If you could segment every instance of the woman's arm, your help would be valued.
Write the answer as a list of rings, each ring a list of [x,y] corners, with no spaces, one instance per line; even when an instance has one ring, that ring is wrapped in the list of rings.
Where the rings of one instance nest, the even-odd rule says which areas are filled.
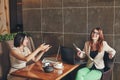
[[[50,45],[49,47],[40,53],[35,57],[33,61],[36,62],[41,58],[44,53],[48,51],[51,47]]]
[[[12,50],[11,51],[11,55],[20,60],[26,61],[30,61],[32,59],[41,51],[43,51],[49,47],[49,45],[45,45],[44,43],[42,44],[34,51],[30,54],[26,56],[22,55],[23,54],[18,54],[18,51],[14,49]]]
[[[88,42],[85,42],[84,48],[83,51],[79,51],[77,52],[77,56],[81,58],[82,59],[86,57],[86,50]]]
[[[106,41],[104,42],[105,44],[106,53],[107,51],[109,55],[110,60],[111,59],[112,59],[116,53],[116,51],[108,45]]]

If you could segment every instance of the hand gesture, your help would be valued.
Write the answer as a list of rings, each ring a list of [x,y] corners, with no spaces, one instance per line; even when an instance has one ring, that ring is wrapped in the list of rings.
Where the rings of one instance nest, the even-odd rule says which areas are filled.
[[[78,51],[77,53],[77,57],[78,55],[80,58],[81,51]]]
[[[81,58],[84,57],[85,52],[83,51],[78,50],[80,51],[77,52],[77,56]]]
[[[113,57],[113,56],[110,52],[109,54],[109,59],[112,59]]]
[[[46,52],[53,46],[49,46],[43,51]]]
[[[40,45],[39,48],[41,51],[46,51],[44,50],[49,49],[50,45],[47,44],[47,45],[44,43]]]

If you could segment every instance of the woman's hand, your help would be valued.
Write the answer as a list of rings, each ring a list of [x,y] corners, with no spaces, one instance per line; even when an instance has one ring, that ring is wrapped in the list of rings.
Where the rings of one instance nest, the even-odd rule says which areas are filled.
[[[78,51],[77,54],[78,57],[80,57],[81,51]]]
[[[44,51],[43,49],[43,52],[47,52],[52,46],[48,46]]]
[[[35,57],[34,61],[36,62],[41,58],[43,54],[49,50],[52,46],[48,45],[45,45],[44,43],[40,45],[39,49],[41,49],[41,52]]]
[[[40,51],[46,51],[44,50],[49,49],[50,45],[47,45],[44,43],[39,46]]]
[[[109,53],[109,59],[112,59],[113,57],[111,53]]]
[[[83,51],[78,51],[77,54],[77,56],[81,58],[81,59],[85,58],[85,52]]]

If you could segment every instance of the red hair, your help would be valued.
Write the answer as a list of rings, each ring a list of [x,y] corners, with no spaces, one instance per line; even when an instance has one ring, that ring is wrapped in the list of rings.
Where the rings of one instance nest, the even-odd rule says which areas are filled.
[[[103,34],[103,30],[99,27],[92,29],[91,33],[90,34],[90,45],[92,49],[93,40],[92,39],[92,32],[94,32],[94,30],[97,30],[99,34],[98,42],[96,46],[96,47],[99,53],[101,50],[102,50],[104,38]]]

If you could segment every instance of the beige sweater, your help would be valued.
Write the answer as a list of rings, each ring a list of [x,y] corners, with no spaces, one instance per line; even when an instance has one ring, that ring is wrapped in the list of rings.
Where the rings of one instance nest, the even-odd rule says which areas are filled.
[[[105,66],[103,58],[104,56],[105,50],[108,54],[112,54],[112,56],[113,58],[116,52],[115,50],[108,45],[106,41],[103,41],[103,48],[101,52],[98,52],[98,53],[94,59],[93,58],[93,62],[90,58],[88,58],[87,67],[90,68],[93,66],[93,63],[97,69],[103,69]],[[85,42],[85,45],[83,51],[86,53],[82,55],[80,55],[82,59],[83,58],[86,56],[87,53],[89,57],[90,53],[90,48],[89,41]]]

